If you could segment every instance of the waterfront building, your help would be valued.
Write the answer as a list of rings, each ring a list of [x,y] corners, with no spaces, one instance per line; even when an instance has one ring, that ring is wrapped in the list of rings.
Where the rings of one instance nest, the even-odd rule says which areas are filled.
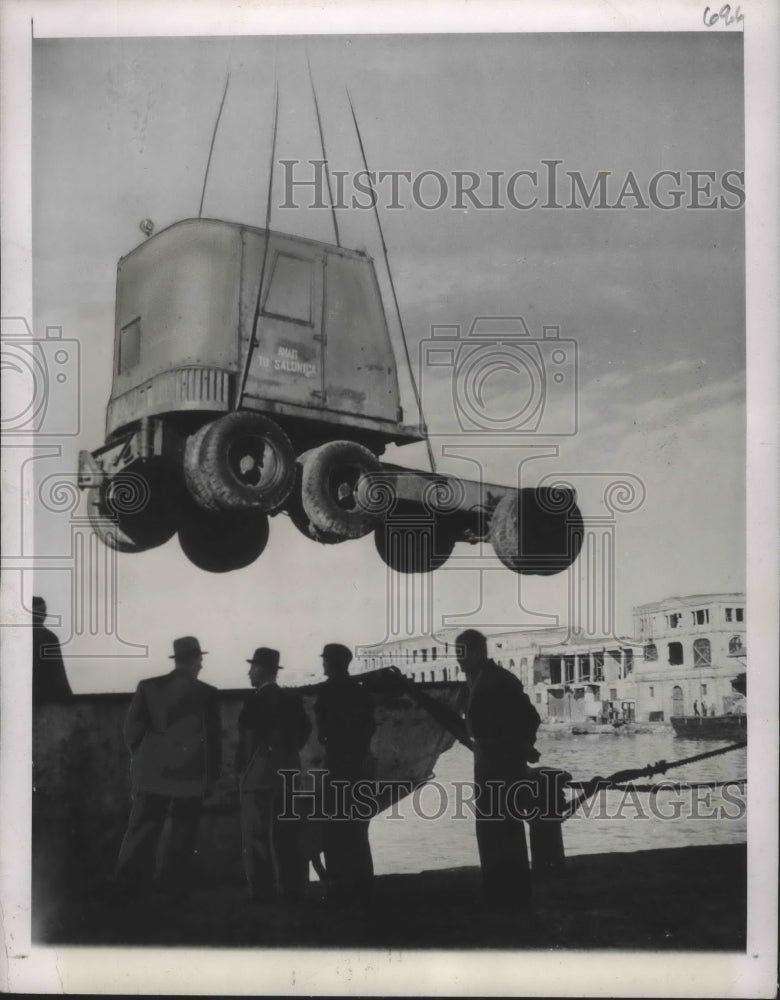
[[[709,714],[714,705],[716,715],[727,713],[738,699],[731,683],[740,673],[746,673],[747,651],[745,593],[717,593],[667,598],[659,602],[642,605],[634,608],[634,631],[643,651],[636,672],[638,719],[668,721],[671,716],[694,715],[694,702],[700,712],[705,705]]]
[[[580,642],[564,628],[502,630],[488,635],[488,655],[519,678],[541,717],[547,721],[581,724],[638,721],[667,721],[675,715],[694,715],[694,705],[721,714],[735,709],[740,699],[730,682],[746,670],[746,610],[744,593],[720,593],[669,598],[633,608],[634,636],[619,640],[612,636]],[[463,680],[455,655],[455,638],[462,628],[450,628],[431,636],[409,636],[358,649],[356,671],[363,672],[394,665],[413,681],[431,683]]]
[[[582,644],[573,639],[543,651],[538,669],[541,680],[535,691],[537,710],[549,721],[572,723],[596,723],[634,720],[637,716],[637,687],[635,675],[637,651],[633,645],[607,637]]]
[[[411,636],[388,641],[376,646],[358,648],[356,672],[370,671],[393,665],[400,669],[404,675],[416,682],[433,682],[463,680],[455,655],[455,639],[464,628],[441,629],[435,636]],[[504,631],[488,634],[488,655],[519,678],[542,715],[542,692],[536,700],[534,693],[535,685],[541,681],[541,652],[552,643],[561,643],[567,634],[567,628],[557,628]]]

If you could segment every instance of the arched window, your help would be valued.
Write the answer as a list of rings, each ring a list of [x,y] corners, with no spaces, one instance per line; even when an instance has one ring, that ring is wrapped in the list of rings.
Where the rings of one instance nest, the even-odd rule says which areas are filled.
[[[703,666],[711,666],[711,647],[709,639],[703,638],[698,638],[693,642],[694,667]]]
[[[657,661],[658,657],[657,647],[654,643],[650,643],[645,646],[644,651],[644,657],[646,661]]]
[[[510,669],[514,669],[515,665],[515,663],[514,659],[510,658],[509,663],[509,667]]]
[[[682,643],[678,642],[670,642],[668,645],[668,651],[669,657],[668,661],[670,665],[683,665],[683,650]]]
[[[741,636],[735,634],[729,641],[729,653],[733,655],[738,654],[743,650],[743,641]]]

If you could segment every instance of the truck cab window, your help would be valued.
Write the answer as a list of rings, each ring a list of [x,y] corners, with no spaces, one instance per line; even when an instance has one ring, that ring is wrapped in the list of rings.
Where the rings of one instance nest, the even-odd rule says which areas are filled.
[[[275,257],[263,310],[267,314],[306,324],[312,324],[312,262],[283,253],[278,253]]]
[[[137,317],[121,328],[119,337],[117,371],[120,374],[129,370],[137,365],[140,359],[140,317]]]

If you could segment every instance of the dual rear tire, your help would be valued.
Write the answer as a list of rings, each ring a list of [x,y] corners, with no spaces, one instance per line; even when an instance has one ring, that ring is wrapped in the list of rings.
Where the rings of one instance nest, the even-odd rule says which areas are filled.
[[[211,513],[253,511],[268,513],[278,510],[290,494],[295,482],[295,455],[291,442],[280,426],[269,418],[246,411],[228,413],[214,422],[205,424],[186,441],[184,460],[184,476],[188,491],[198,506]]]

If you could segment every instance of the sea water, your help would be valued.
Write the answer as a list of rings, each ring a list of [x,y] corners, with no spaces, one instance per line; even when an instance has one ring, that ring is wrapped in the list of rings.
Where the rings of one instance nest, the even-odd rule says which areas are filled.
[[[604,791],[564,824],[564,845],[567,856],[746,842],[746,786],[730,785],[724,789],[662,790],[654,798],[646,791],[631,795],[619,790]],[[478,864],[473,813],[470,806],[473,759],[469,750],[458,743],[438,759],[434,780],[371,822],[370,834],[376,874],[407,873]],[[572,735],[542,732],[536,742],[542,757],[536,766],[548,766],[568,771],[574,780],[587,780],[629,768],[639,768],[664,760],[669,762],[730,745],[726,742],[682,739],[666,731],[647,734]],[[634,783],[729,781],[747,776],[747,751],[743,748],[698,763],[675,768],[663,775],[639,779]]]

